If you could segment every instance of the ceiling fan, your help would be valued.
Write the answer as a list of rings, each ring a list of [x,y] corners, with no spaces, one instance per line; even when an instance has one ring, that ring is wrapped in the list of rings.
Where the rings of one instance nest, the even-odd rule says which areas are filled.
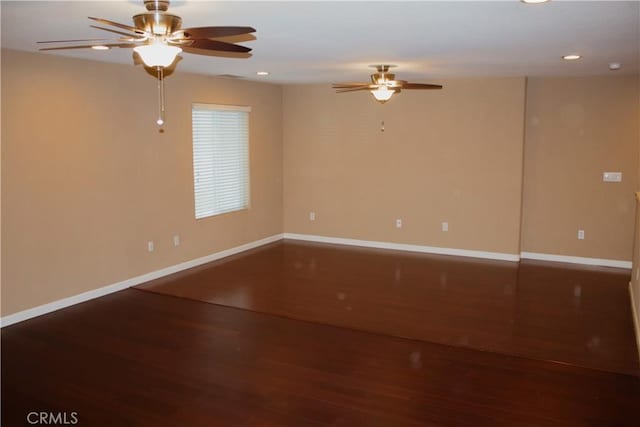
[[[133,48],[141,57],[146,65],[153,67],[159,66],[168,67],[175,59],[176,55],[182,51],[197,54],[209,54],[202,51],[248,53],[251,49],[244,46],[213,39],[231,36],[245,35],[257,31],[251,27],[225,26],[211,27],[181,28],[182,20],[179,16],[167,13],[170,0],[143,0],[147,11],[133,16],[133,26],[120,23],[101,18],[91,17],[88,18],[100,24],[118,28],[118,30],[94,25],[90,27],[121,35],[116,39],[86,39],[43,41],[36,42],[42,44],[64,43],[64,46],[46,47],[40,48],[41,51],[91,48],[106,49],[114,47],[123,48]],[[164,55],[158,54],[164,49],[173,55]]]
[[[253,27],[233,26],[217,26],[181,28],[182,20],[179,16],[168,13],[170,0],[143,0],[147,11],[133,16],[133,25],[127,25],[101,18],[89,17],[92,21],[114,28],[92,25],[90,27],[120,35],[118,39],[83,39],[44,41],[37,41],[38,44],[55,45],[38,49],[44,51],[94,48],[98,50],[105,50],[116,47],[121,48],[132,48],[140,57],[146,66],[156,68],[158,78],[159,116],[157,123],[161,126],[164,122],[164,69],[174,63],[178,54],[182,52],[207,55],[228,55],[229,52],[239,54],[248,54],[251,48],[215,39],[232,36],[245,36],[256,31]]]
[[[371,83],[338,83],[331,85],[339,93],[366,90],[370,91],[377,101],[384,103],[388,101],[395,93],[399,93],[403,89],[442,89],[443,85],[415,83],[410,83],[404,80],[395,80],[395,74],[389,73],[389,69],[396,66],[392,65],[371,65],[372,68],[376,68],[377,72],[371,75]]]

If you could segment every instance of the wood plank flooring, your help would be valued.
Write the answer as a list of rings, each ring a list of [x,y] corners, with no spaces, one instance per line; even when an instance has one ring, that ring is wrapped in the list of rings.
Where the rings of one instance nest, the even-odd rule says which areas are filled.
[[[297,319],[449,345],[559,362],[608,371],[638,375],[640,371],[628,291],[629,274],[627,270],[586,267],[537,262],[514,263],[289,241],[285,240],[194,269],[138,286],[149,291]]]
[[[80,426],[474,426],[637,426],[640,422],[640,381],[638,377],[537,360],[358,331],[155,294],[130,289],[2,329],[2,426],[27,426],[26,415],[31,411],[77,411]],[[488,286],[504,287],[507,282],[487,280],[510,276],[500,269],[485,278]],[[465,285],[451,269],[447,282],[451,292]],[[290,268],[311,275],[309,264],[295,265]],[[348,295],[340,304],[354,304],[352,312],[361,306]],[[316,257],[316,272],[323,271],[326,263]],[[401,265],[402,279],[415,273]],[[488,299],[483,291],[478,291],[477,301]],[[508,302],[499,299],[495,306],[499,309]],[[372,279],[383,273],[379,272],[366,276]],[[260,258],[267,264],[274,260]],[[308,287],[321,285],[313,281]]]

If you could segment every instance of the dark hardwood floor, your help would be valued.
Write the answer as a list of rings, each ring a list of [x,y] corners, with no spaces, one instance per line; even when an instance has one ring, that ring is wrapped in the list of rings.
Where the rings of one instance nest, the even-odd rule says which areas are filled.
[[[525,358],[369,333],[161,295],[130,289],[2,329],[2,426],[28,425],[26,417],[30,411],[56,411],[77,412],[80,426],[550,426],[637,426],[640,422],[640,378],[632,376]],[[518,273],[479,263],[494,273],[480,277],[477,284],[501,288],[514,281],[500,281]],[[522,304],[508,303],[508,292],[494,303],[499,315],[487,313],[489,326],[510,309],[522,310]],[[446,290],[460,295],[464,290],[473,294],[473,288],[449,269]],[[384,261],[375,259],[370,265],[375,271],[365,277],[374,289]],[[291,265],[300,277],[312,276],[310,264]],[[351,311],[359,312],[364,301],[351,301],[351,293],[338,304],[353,304]],[[401,264],[402,280],[417,273]],[[319,275],[328,264],[316,257],[316,271]],[[318,281],[301,282],[310,289],[322,285]],[[477,290],[477,302],[490,298],[481,290]],[[237,295],[239,301],[253,294],[248,290]],[[348,262],[351,255],[335,259],[335,263]],[[294,251],[292,260],[304,261]],[[440,286],[439,274],[435,274],[436,287]],[[266,263],[272,258],[256,258]],[[426,296],[416,290],[416,298]],[[324,295],[318,289],[311,294]]]
[[[559,362],[608,371],[638,375],[640,371],[628,291],[629,274],[627,270],[586,267],[528,261],[515,263],[289,241],[275,243],[204,266],[160,279],[137,287],[144,290],[297,319],[449,345]]]

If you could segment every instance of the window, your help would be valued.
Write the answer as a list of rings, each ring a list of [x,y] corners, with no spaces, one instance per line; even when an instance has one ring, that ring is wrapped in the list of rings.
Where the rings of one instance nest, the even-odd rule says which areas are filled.
[[[198,219],[248,208],[249,200],[248,127],[250,107],[203,104],[193,104],[192,109],[194,184],[195,206],[195,216]]]

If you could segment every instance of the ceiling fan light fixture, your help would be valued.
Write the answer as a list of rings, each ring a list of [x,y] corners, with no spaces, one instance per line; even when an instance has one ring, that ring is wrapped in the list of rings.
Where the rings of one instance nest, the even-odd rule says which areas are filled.
[[[395,92],[394,90],[390,90],[386,85],[383,85],[374,90],[370,90],[375,99],[380,102],[383,103],[387,101],[392,97]]]
[[[156,40],[150,44],[135,47],[134,51],[138,53],[145,64],[149,67],[168,67],[174,62],[177,56],[182,50],[181,48],[174,46],[170,46],[160,41]]]

